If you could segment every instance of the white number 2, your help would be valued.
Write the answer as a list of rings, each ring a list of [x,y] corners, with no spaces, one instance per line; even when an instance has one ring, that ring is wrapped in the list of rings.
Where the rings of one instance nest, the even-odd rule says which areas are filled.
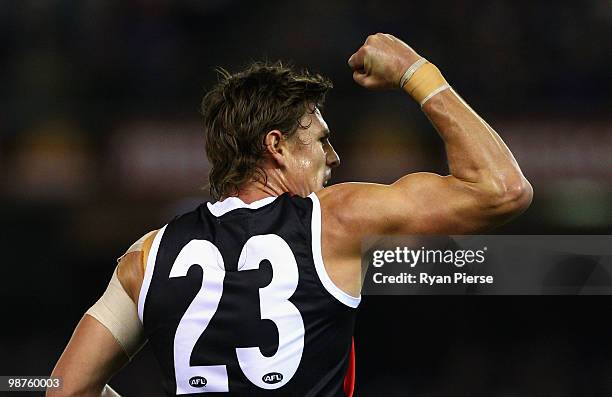
[[[246,377],[256,386],[266,389],[276,389],[286,384],[294,375],[301,360],[304,344],[304,324],[299,310],[288,300],[296,290],[299,278],[297,262],[288,244],[279,235],[270,234],[250,237],[241,251],[238,271],[258,269],[261,261],[268,260],[272,268],[272,280],[269,285],[259,290],[261,318],[273,321],[278,329],[279,338],[277,352],[271,357],[264,356],[259,347],[235,348],[239,364]],[[192,240],[180,251],[170,272],[170,278],[185,276],[192,265],[200,266],[203,271],[201,287],[178,324],[174,340],[174,358],[177,395],[210,392],[228,392],[229,388],[226,365],[190,366],[191,353],[198,339],[205,330],[218,307],[223,291],[223,282],[225,274],[225,266],[218,248],[207,240]]]
[[[200,266],[203,272],[201,288],[187,309],[177,327],[174,342],[174,360],[176,383],[177,387],[176,394],[190,394],[203,392],[200,383],[192,384],[192,379],[204,379],[206,392],[229,392],[227,370],[225,365],[198,366],[190,367],[190,357],[196,342],[208,325],[210,320],[216,311],[223,292],[223,282],[225,274],[224,262],[218,248],[210,242],[205,240],[192,240],[182,248],[175,261],[170,272],[170,278],[186,276],[190,267],[194,265]]]

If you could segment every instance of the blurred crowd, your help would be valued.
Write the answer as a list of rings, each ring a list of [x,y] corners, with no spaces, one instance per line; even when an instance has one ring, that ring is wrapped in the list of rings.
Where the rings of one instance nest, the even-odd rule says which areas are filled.
[[[394,33],[441,67],[450,82],[505,138],[537,190],[537,201],[551,199],[570,209],[532,219],[534,224],[584,229],[609,227],[612,223],[611,177],[612,127],[610,109],[612,81],[609,77],[612,6],[606,1],[547,3],[534,4],[508,1],[483,2],[471,1],[405,4],[401,2],[355,5],[348,1],[294,3],[290,2],[190,1],[147,1],[107,2],[92,0],[75,3],[63,1],[0,2],[0,56],[2,79],[0,125],[0,166],[3,183],[0,194],[10,200],[63,203],[123,203],[130,200],[171,203],[175,207],[187,196],[204,197],[207,172],[198,113],[201,96],[217,80],[213,69],[219,65],[235,71],[254,59],[284,59],[330,76],[336,85],[327,104],[327,115],[343,162],[335,181],[354,180],[389,182],[409,171],[426,170],[445,172],[443,153],[433,130],[407,99],[395,94],[369,93],[352,83],[345,61],[370,32],[383,31]],[[577,201],[593,203],[588,212]],[[574,197],[577,189],[587,197]]]

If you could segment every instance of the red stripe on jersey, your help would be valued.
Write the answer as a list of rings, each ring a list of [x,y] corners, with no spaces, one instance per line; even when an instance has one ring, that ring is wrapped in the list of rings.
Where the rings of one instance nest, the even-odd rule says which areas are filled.
[[[344,393],[346,397],[352,397],[354,392],[355,378],[355,355],[354,338],[352,338],[351,350],[349,357],[349,362],[346,375],[345,375],[343,387],[344,389]]]

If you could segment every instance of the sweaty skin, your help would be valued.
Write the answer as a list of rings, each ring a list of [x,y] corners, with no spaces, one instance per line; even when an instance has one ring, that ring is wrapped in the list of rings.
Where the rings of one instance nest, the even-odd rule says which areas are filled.
[[[340,164],[340,160],[330,141],[330,131],[319,109],[310,104],[305,104],[305,113],[299,123],[306,128],[299,128],[293,136],[287,138],[278,130],[270,131],[266,136],[264,141],[268,151],[268,157],[264,162],[262,167],[268,178],[268,183],[265,185],[260,182],[255,181],[241,188],[238,197],[247,204],[269,196],[277,196],[287,192],[304,197],[313,192],[321,190],[331,177],[331,170]]]
[[[506,222],[526,209],[532,200],[532,189],[511,153],[499,135],[452,90],[448,89],[432,97],[422,109],[444,142],[451,175],[443,176],[431,173],[408,174],[392,184],[344,183],[324,188],[333,168],[339,165],[339,159],[329,140],[329,130],[320,112],[309,104],[305,104],[305,113],[301,122],[304,127],[288,139],[278,130],[268,132],[265,139],[268,154],[262,166],[267,175],[267,185],[255,180],[240,189],[238,197],[246,203],[288,192],[304,197],[314,191],[320,199],[322,215],[322,252],[326,270],[334,283],[349,295],[359,296],[366,269],[361,267],[360,246],[362,236],[379,234],[467,234],[487,230]],[[52,395],[99,396],[108,380],[127,360],[116,341],[104,326],[89,316],[84,316],[52,374],[70,378],[66,392]],[[411,47],[393,36],[379,33],[368,37],[364,44],[348,60],[356,83],[370,90],[396,89],[403,72],[420,57]],[[133,254],[122,257],[118,272],[119,280],[136,303],[143,276],[143,255]]]

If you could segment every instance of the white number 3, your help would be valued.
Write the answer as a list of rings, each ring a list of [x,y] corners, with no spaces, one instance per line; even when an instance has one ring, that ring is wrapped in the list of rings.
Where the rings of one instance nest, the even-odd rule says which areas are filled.
[[[271,283],[259,291],[261,318],[273,321],[279,331],[278,350],[272,357],[265,357],[259,347],[236,348],[236,353],[240,367],[247,378],[255,385],[264,389],[275,389],[283,386],[293,377],[301,360],[304,344],[304,326],[302,317],[298,309],[288,300],[296,290],[299,278],[297,263],[289,245],[279,235],[269,234],[253,236],[247,241],[241,252],[239,260],[239,271],[258,269],[262,260],[269,260],[273,274]],[[190,358],[195,344],[207,327],[221,300],[225,270],[224,262],[217,247],[207,240],[193,240],[183,247],[176,259],[170,272],[170,278],[185,277],[190,267],[196,265],[203,269],[202,286],[179,322],[174,339],[174,359],[177,395],[210,392],[229,392],[227,365],[190,366]]]

